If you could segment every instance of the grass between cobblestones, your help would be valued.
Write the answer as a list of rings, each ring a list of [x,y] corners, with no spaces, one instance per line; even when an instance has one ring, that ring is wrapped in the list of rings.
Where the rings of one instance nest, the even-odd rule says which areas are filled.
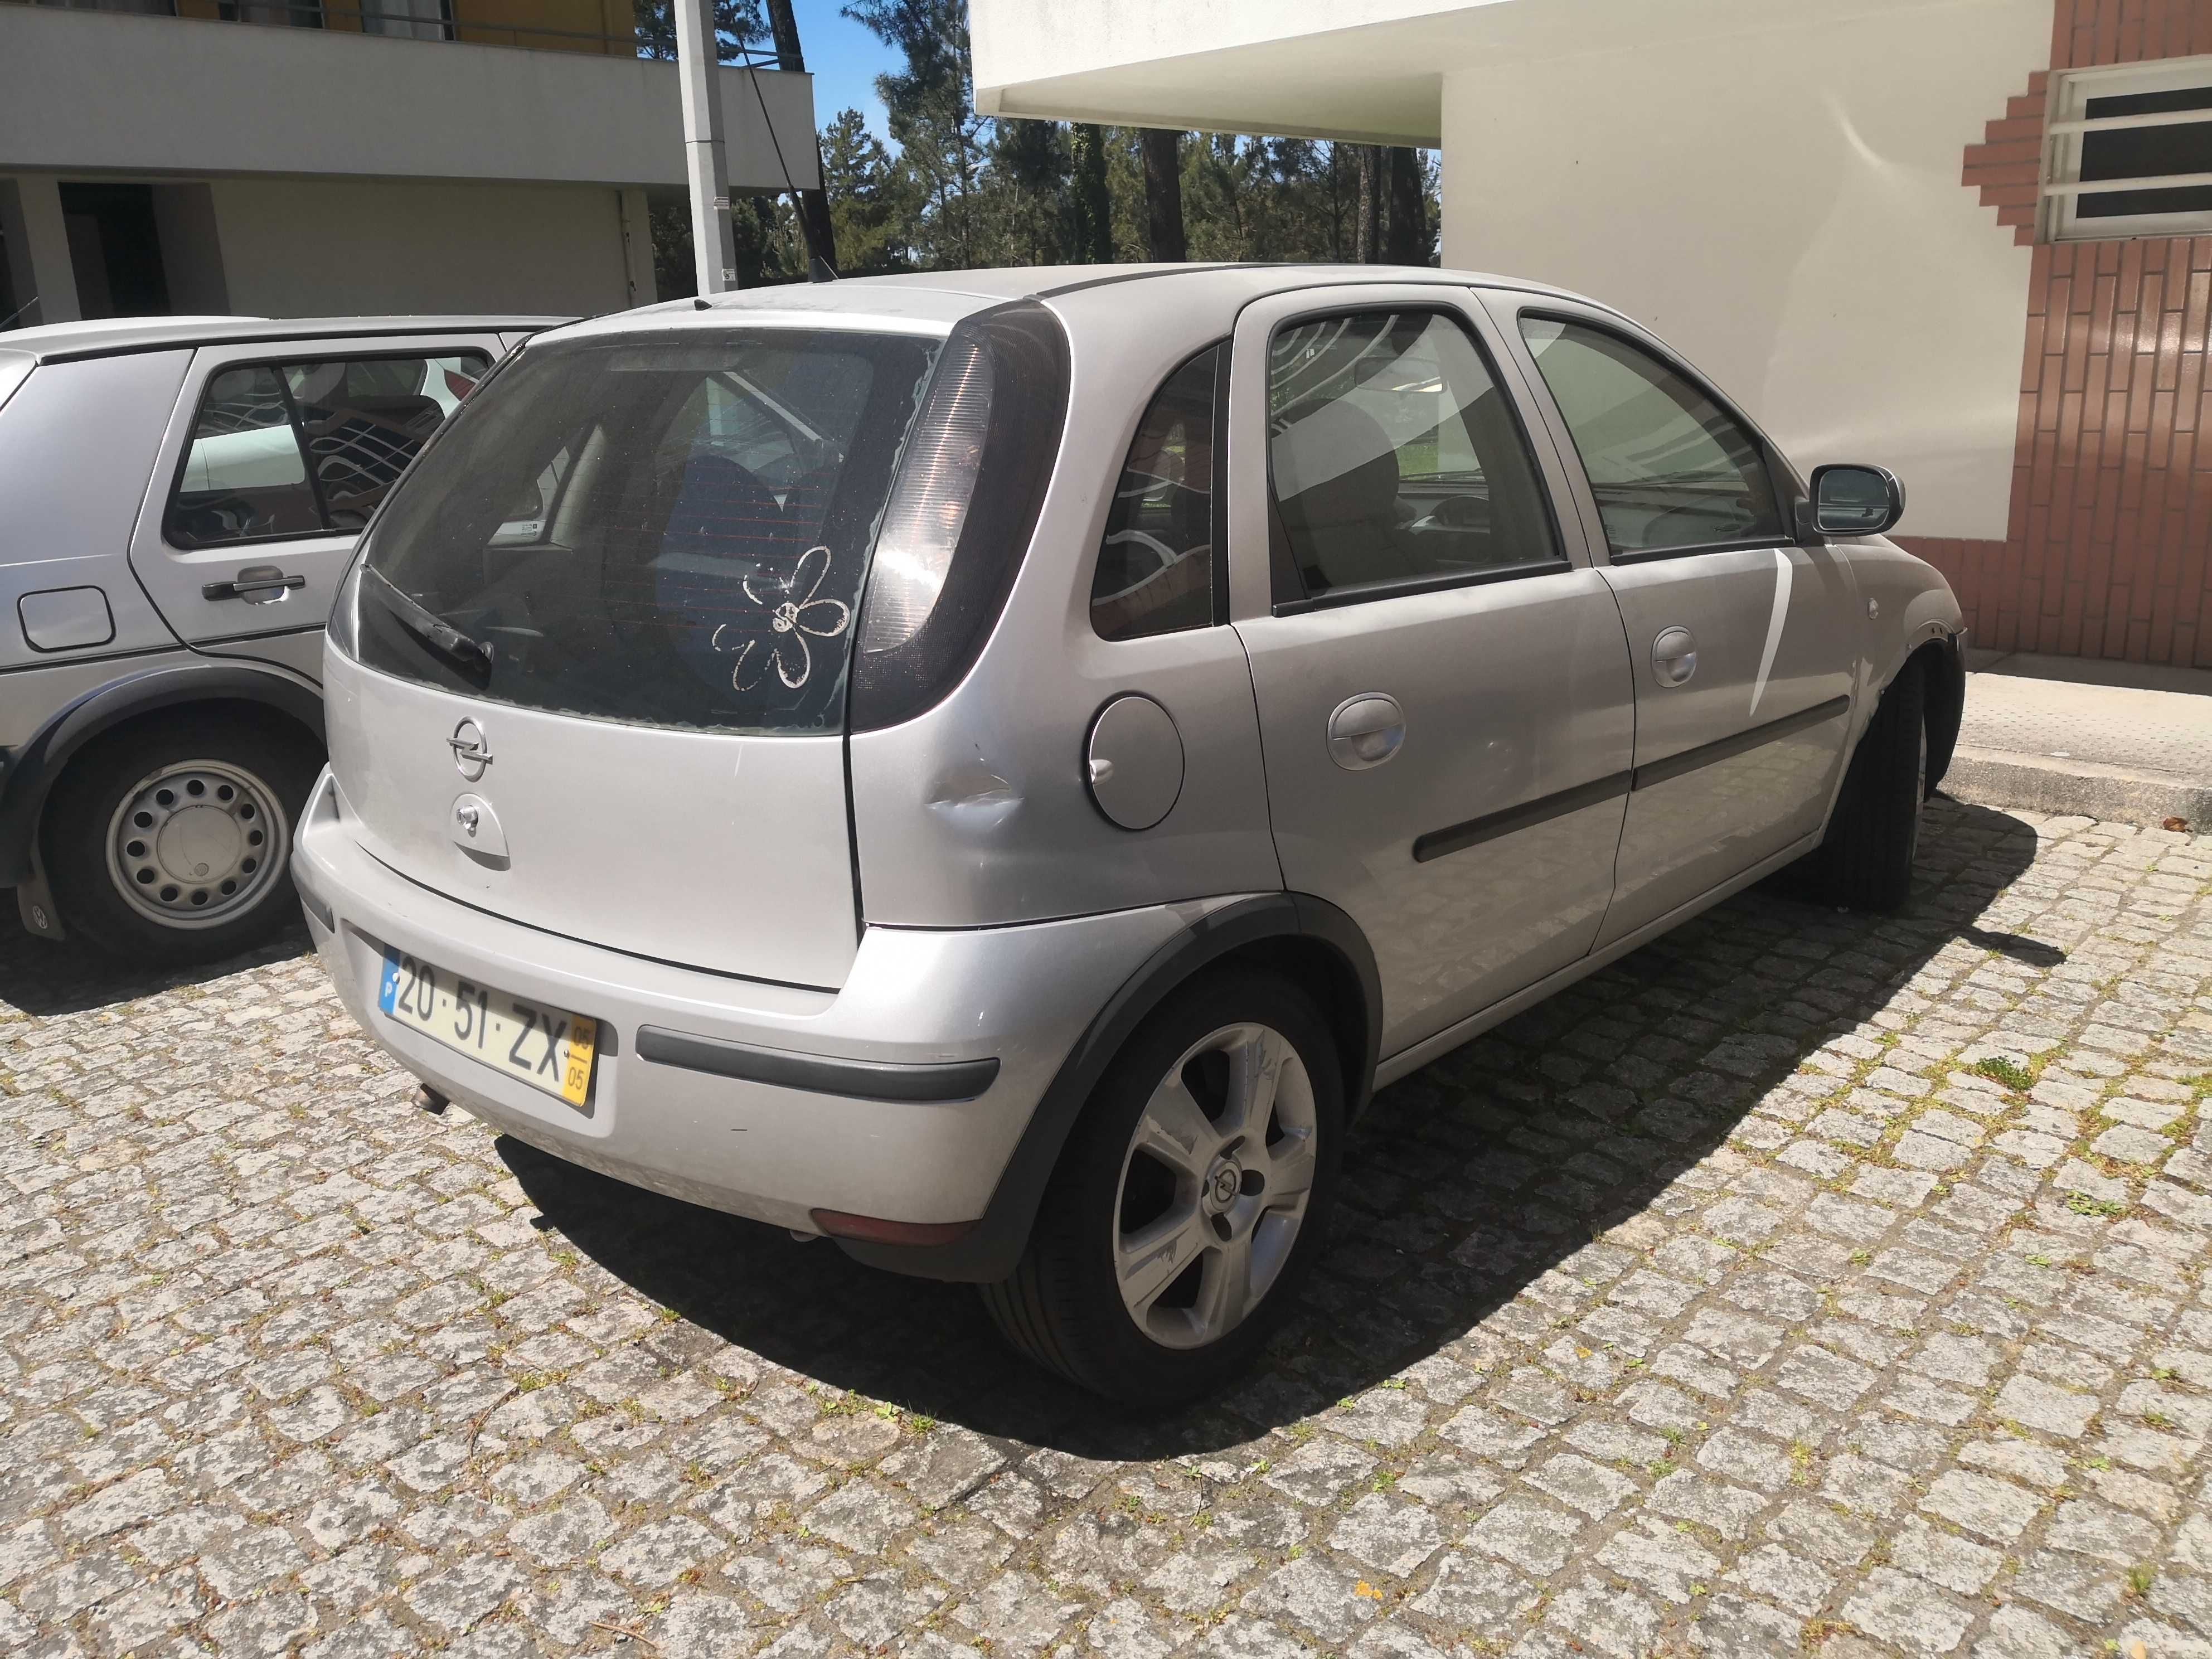
[[[821,1245],[633,1190],[406,1103],[411,1085],[344,1017],[314,960],[289,947],[193,981],[144,982],[20,939],[0,943],[0,1650],[40,1653],[994,1655],[1759,1655],[2212,1656],[2212,839],[1937,804],[1930,807],[1915,898],[1898,917],[1841,915],[1767,889],[1742,896],[1381,1094],[1348,1147],[1343,1206],[1308,1302],[1247,1379],[1165,1420],[1110,1413],[1013,1359],[968,1291],[873,1274]]]

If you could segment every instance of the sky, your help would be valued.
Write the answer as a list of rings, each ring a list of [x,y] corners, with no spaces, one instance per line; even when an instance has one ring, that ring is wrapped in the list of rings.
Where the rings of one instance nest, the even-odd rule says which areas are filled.
[[[849,106],[860,110],[873,134],[888,143],[885,110],[872,85],[877,76],[899,66],[899,55],[881,43],[861,25],[841,15],[839,0],[794,0],[794,12],[807,66],[813,76],[817,125],[826,125],[840,110]]]

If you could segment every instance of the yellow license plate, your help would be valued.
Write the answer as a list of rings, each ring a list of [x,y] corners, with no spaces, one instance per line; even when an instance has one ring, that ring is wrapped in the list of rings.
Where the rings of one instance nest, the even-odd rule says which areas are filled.
[[[588,1098],[596,1054],[597,1022],[590,1018],[532,1003],[473,982],[389,949],[384,954],[378,1005],[384,1014],[446,1046],[580,1108]]]

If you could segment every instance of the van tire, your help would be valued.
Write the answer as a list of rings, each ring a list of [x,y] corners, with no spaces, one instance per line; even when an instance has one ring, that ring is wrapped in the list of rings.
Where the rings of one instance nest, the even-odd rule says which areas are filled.
[[[1024,1254],[1008,1279],[979,1288],[996,1323],[1013,1346],[1080,1386],[1126,1405],[1169,1407],[1207,1393],[1246,1364],[1289,1312],[1326,1241],[1346,1124],[1341,1066],[1328,1024],[1305,993],[1274,975],[1231,969],[1205,975],[1176,990],[1130,1037],[1095,1090],[1053,1171]],[[1185,1184],[1160,1164],[1139,1176],[1134,1137],[1159,1091],[1179,1077],[1238,1075],[1239,1054],[1294,1055],[1303,1076],[1283,1059],[1266,1117],[1209,1164],[1216,1176],[1236,1170],[1224,1212],[1206,1212],[1222,1189],[1199,1177],[1193,1225],[1222,1228],[1223,1249],[1192,1231],[1205,1252],[1181,1256],[1188,1268],[1154,1294],[1161,1321],[1192,1327],[1183,1346],[1161,1342],[1131,1312],[1115,1264],[1135,1182],[1175,1181],[1178,1202]],[[1215,1338],[1198,1335],[1210,1277],[1236,1255],[1236,1243],[1249,1246],[1247,1286],[1273,1268],[1257,1300]],[[1234,1134],[1237,1091],[1231,1084],[1209,1121]],[[1283,1241],[1304,1167],[1310,1164],[1303,1205]],[[1203,1047],[1235,1031],[1247,1038],[1219,1051]],[[1170,1304],[1186,1292],[1194,1305],[1188,1311]]]
[[[75,757],[54,788],[42,818],[41,843],[50,886],[64,927],[109,956],[169,966],[217,961],[264,943],[297,920],[299,905],[289,868],[292,832],[322,761],[314,741],[287,723],[227,709],[182,711],[135,723],[95,740]],[[234,845],[237,861],[210,872],[203,888],[188,874],[173,884],[158,861],[165,854],[156,825],[151,842],[131,840],[121,816],[127,805],[168,787],[178,813],[192,807],[217,829],[214,862],[221,865]],[[125,879],[148,876],[136,902],[122,888]],[[190,909],[194,895],[204,892],[212,911],[203,919]],[[219,889],[226,879],[237,888],[228,898]]]
[[[1925,676],[1921,663],[1909,660],[1884,693],[1853,757],[1821,847],[1812,858],[1814,884],[1821,899],[1855,910],[1887,913],[1902,906],[1909,896],[1917,850],[1921,810],[1927,793],[1928,740]]]

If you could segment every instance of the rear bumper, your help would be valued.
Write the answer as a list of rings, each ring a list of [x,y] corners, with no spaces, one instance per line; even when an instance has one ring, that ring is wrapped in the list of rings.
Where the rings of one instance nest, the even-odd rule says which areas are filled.
[[[1152,907],[1058,922],[956,932],[868,928],[845,984],[835,994],[700,972],[552,935],[459,903],[408,880],[362,850],[349,827],[343,799],[326,769],[311,794],[296,838],[292,868],[315,941],[348,1011],[409,1071],[490,1126],[554,1155],[638,1186],[775,1224],[815,1231],[815,1209],[929,1226],[981,1218],[1037,1104],[1094,1017],[1136,970],[1210,906]],[[386,946],[531,1001],[592,1016],[601,1023],[600,1048],[590,1100],[580,1109],[395,1022],[375,1007],[377,977]]]

